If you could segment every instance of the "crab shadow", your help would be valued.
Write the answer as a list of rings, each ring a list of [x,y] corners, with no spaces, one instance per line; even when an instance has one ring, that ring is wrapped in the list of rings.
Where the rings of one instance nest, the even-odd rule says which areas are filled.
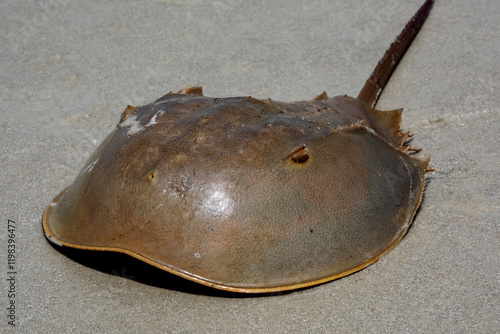
[[[131,280],[144,284],[170,290],[198,295],[228,298],[246,298],[265,297],[289,294],[294,291],[290,291],[269,293],[239,293],[215,289],[188,280],[172,274],[145,263],[125,254],[115,252],[93,251],[83,250],[66,247],[59,247],[49,243],[54,249],[78,263],[85,266],[101,272]]]

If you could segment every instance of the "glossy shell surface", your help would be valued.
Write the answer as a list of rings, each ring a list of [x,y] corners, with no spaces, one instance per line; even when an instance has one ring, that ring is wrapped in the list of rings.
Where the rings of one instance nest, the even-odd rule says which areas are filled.
[[[147,106],[126,108],[118,125],[89,159],[71,186],[54,199],[44,212],[43,227],[47,238],[56,244],[75,248],[123,252],[172,273],[215,288],[240,292],[270,292],[294,289],[321,283],[350,274],[372,263],[396,244],[407,231],[421,200],[428,160],[411,155],[404,143],[408,135],[400,132],[401,110],[379,111],[354,98],[343,96],[328,98],[325,93],[310,101],[286,103],[249,97],[213,98],[203,96],[200,88],[187,88],[176,94],[170,93]]]

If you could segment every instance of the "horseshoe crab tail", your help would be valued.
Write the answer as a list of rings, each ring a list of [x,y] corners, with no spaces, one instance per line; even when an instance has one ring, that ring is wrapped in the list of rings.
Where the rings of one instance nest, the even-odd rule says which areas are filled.
[[[360,92],[357,98],[373,108],[376,104],[378,99],[392,74],[408,48],[424,23],[429,14],[435,0],[426,0],[425,2],[406,25],[399,35],[391,45],[377,65],[369,78]]]

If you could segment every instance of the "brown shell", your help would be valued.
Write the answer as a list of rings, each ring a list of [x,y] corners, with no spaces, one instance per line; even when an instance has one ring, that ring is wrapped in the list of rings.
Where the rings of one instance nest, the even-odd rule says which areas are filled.
[[[420,203],[428,161],[409,154],[404,143],[408,135],[400,132],[401,110],[379,111],[356,99],[346,96],[328,98],[325,93],[310,101],[286,103],[249,97],[213,98],[203,96],[200,88],[187,88],[176,94],[169,93],[151,104],[139,108],[127,107],[119,124],[89,159],[72,185],[58,195],[43,213],[43,228],[48,239],[59,245],[92,250],[105,250],[125,253],[172,273],[215,288],[240,292],[273,292],[310,286],[348,275],[372,263],[396,244],[405,234]]]

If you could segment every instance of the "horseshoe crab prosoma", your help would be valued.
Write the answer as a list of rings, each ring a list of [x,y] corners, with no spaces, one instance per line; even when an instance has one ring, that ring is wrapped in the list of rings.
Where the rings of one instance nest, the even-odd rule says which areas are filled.
[[[46,237],[56,245],[91,250],[123,252],[169,272],[211,287],[238,292],[272,292],[306,287],[339,278],[366,267],[397,244],[409,228],[422,197],[428,159],[418,159],[405,144],[408,134],[400,132],[401,110],[381,111],[372,108],[397,63],[428,15],[433,1],[426,1],[385,55],[357,98],[342,96],[329,98],[323,93],[311,101],[286,103],[249,97],[213,98],[203,96],[200,87],[187,88],[175,94],[171,93],[146,106],[126,108],[118,125],[89,159],[72,185],[57,196],[44,212],[43,227]]]

